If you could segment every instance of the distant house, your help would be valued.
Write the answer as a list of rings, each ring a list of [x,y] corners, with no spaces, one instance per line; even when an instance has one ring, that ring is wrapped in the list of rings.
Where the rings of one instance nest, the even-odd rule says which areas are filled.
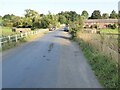
[[[113,25],[114,24],[118,24],[118,19],[87,19],[89,20],[85,20],[84,23],[84,27],[90,27],[95,24],[99,26],[99,28],[108,28],[106,27],[110,24]]]
[[[12,32],[16,32],[23,33],[31,31],[31,28],[19,28],[13,27],[12,30]]]

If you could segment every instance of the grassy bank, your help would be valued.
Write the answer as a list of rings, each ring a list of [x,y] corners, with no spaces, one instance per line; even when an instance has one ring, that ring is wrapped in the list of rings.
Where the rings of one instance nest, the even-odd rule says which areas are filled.
[[[99,51],[94,47],[87,42],[82,39],[78,37],[79,38],[75,38],[75,40],[79,43],[80,47],[82,50],[84,54],[88,60],[89,64],[91,65],[92,69],[97,77],[102,86],[106,88],[117,88],[119,87],[118,82],[118,65],[115,61],[108,57],[103,53]]]

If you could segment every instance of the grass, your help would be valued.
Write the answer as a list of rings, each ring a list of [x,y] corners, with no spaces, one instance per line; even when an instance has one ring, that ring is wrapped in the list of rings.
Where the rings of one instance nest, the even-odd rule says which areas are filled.
[[[16,34],[15,32],[12,32],[12,28],[8,27],[0,27],[0,36],[6,36]]]
[[[3,51],[16,47],[21,44],[28,41],[25,40],[25,38],[22,38],[20,39],[16,42],[12,41],[14,42],[7,42],[2,45],[2,49],[0,51]]]
[[[106,34],[107,33],[118,34],[118,29],[117,28],[115,29],[103,29],[99,30],[102,32],[100,33],[105,33]]]
[[[118,82],[118,67],[117,63],[116,63],[110,58],[106,56],[102,53],[98,52],[96,49],[91,46],[86,42],[85,42],[82,40],[78,41],[80,42],[80,47],[81,47],[84,54],[87,58],[90,65],[91,65],[92,69],[97,77],[102,86],[106,88],[117,88],[119,87]]]
[[[85,41],[83,37],[83,39],[79,37],[75,38],[72,39],[75,40],[77,42],[78,42],[79,45],[88,61],[88,62],[91,66],[91,67],[95,74],[98,80],[102,86],[102,87],[107,88],[120,88],[120,81],[118,82],[119,77],[118,76],[118,68],[120,69],[120,67],[118,67],[118,64],[116,61],[111,58],[107,56],[103,53],[98,50],[86,41]]]

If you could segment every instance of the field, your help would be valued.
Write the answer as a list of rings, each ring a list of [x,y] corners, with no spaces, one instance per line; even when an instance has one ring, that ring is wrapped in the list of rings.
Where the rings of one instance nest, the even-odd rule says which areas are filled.
[[[16,34],[15,32],[12,32],[12,28],[8,27],[0,27],[0,36],[6,36]]]
[[[100,29],[101,33],[105,33],[106,34],[107,33],[118,34],[118,29],[101,29],[101,31]]]

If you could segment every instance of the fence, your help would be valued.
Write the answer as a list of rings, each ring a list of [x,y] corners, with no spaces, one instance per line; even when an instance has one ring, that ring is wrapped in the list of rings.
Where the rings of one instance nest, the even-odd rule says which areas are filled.
[[[42,29],[34,31],[33,31],[22,33],[9,36],[7,36],[0,38],[0,48],[3,46],[1,45],[7,42],[14,42],[12,41],[17,42],[20,38],[24,38],[29,36],[30,35],[34,35],[39,33],[43,33],[49,30],[47,29]]]

